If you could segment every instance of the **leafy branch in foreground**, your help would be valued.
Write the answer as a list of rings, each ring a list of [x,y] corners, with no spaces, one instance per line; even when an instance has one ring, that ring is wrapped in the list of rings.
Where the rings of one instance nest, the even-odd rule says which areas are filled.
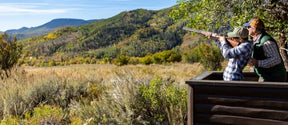
[[[248,21],[254,18],[259,18],[264,21],[266,30],[270,34],[274,36],[278,42],[278,45],[282,48],[287,49],[288,45],[288,32],[287,28],[288,24],[288,8],[287,10],[288,0],[231,0],[197,0],[178,0],[179,6],[175,6],[169,16],[176,20],[188,20],[187,27],[209,31],[216,31],[224,33],[225,27],[227,27],[231,29],[231,26],[239,26]],[[285,66],[288,67],[288,54],[283,49],[280,51],[285,63]]]
[[[13,40],[10,39],[8,35],[4,33],[0,35],[0,66],[1,70],[0,75],[2,80],[3,79],[9,77],[11,70],[17,63],[20,56],[22,52],[22,45],[16,43],[17,40],[15,36]]]

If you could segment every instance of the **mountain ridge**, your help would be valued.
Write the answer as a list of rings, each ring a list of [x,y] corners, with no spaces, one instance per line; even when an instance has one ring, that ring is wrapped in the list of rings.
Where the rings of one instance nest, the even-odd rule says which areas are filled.
[[[5,33],[7,33],[9,35],[16,36],[17,39],[20,40],[28,38],[45,34],[50,32],[58,28],[66,26],[78,26],[82,25],[96,21],[101,20],[99,19],[85,20],[81,19],[65,18],[56,18],[58,19],[54,19],[44,24],[34,27],[29,28],[25,27],[24,27],[17,29],[6,30]]]

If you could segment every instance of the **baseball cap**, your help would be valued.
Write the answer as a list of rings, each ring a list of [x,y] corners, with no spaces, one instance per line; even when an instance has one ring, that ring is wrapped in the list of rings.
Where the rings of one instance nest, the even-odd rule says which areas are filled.
[[[248,23],[244,23],[243,26],[246,27],[250,26],[250,23],[255,19],[251,19]]]
[[[249,32],[250,31],[246,30],[248,29],[241,26],[237,27],[236,27],[233,32],[231,32],[227,33],[228,37],[235,37],[248,38]]]
[[[254,19],[250,20],[248,23],[244,23],[243,26],[248,27],[249,26],[253,27],[257,29],[264,29],[265,27],[263,21],[260,19]]]

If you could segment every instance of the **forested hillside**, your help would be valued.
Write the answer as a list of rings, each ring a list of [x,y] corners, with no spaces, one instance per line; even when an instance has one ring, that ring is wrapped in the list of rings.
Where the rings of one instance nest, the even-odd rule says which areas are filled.
[[[24,53],[20,63],[24,64],[33,65],[36,63],[43,63],[48,61],[63,62],[70,63],[78,59],[82,58],[88,63],[95,62],[95,60],[110,61],[122,55],[132,57],[143,57],[149,54],[153,54],[160,51],[169,50],[182,43],[182,39],[186,32],[182,30],[184,22],[175,22],[170,18],[168,16],[172,8],[169,8],[157,11],[140,9],[123,12],[111,18],[101,20],[77,27],[63,27],[48,34],[23,40],[18,42],[24,45]],[[31,63],[31,57],[35,61]]]

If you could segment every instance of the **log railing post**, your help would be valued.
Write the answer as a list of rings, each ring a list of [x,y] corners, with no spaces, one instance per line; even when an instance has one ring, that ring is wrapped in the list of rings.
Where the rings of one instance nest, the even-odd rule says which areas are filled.
[[[187,104],[188,108],[188,125],[193,125],[194,121],[194,99],[193,95],[194,97],[193,91],[193,87],[190,85],[188,85],[188,100]]]

